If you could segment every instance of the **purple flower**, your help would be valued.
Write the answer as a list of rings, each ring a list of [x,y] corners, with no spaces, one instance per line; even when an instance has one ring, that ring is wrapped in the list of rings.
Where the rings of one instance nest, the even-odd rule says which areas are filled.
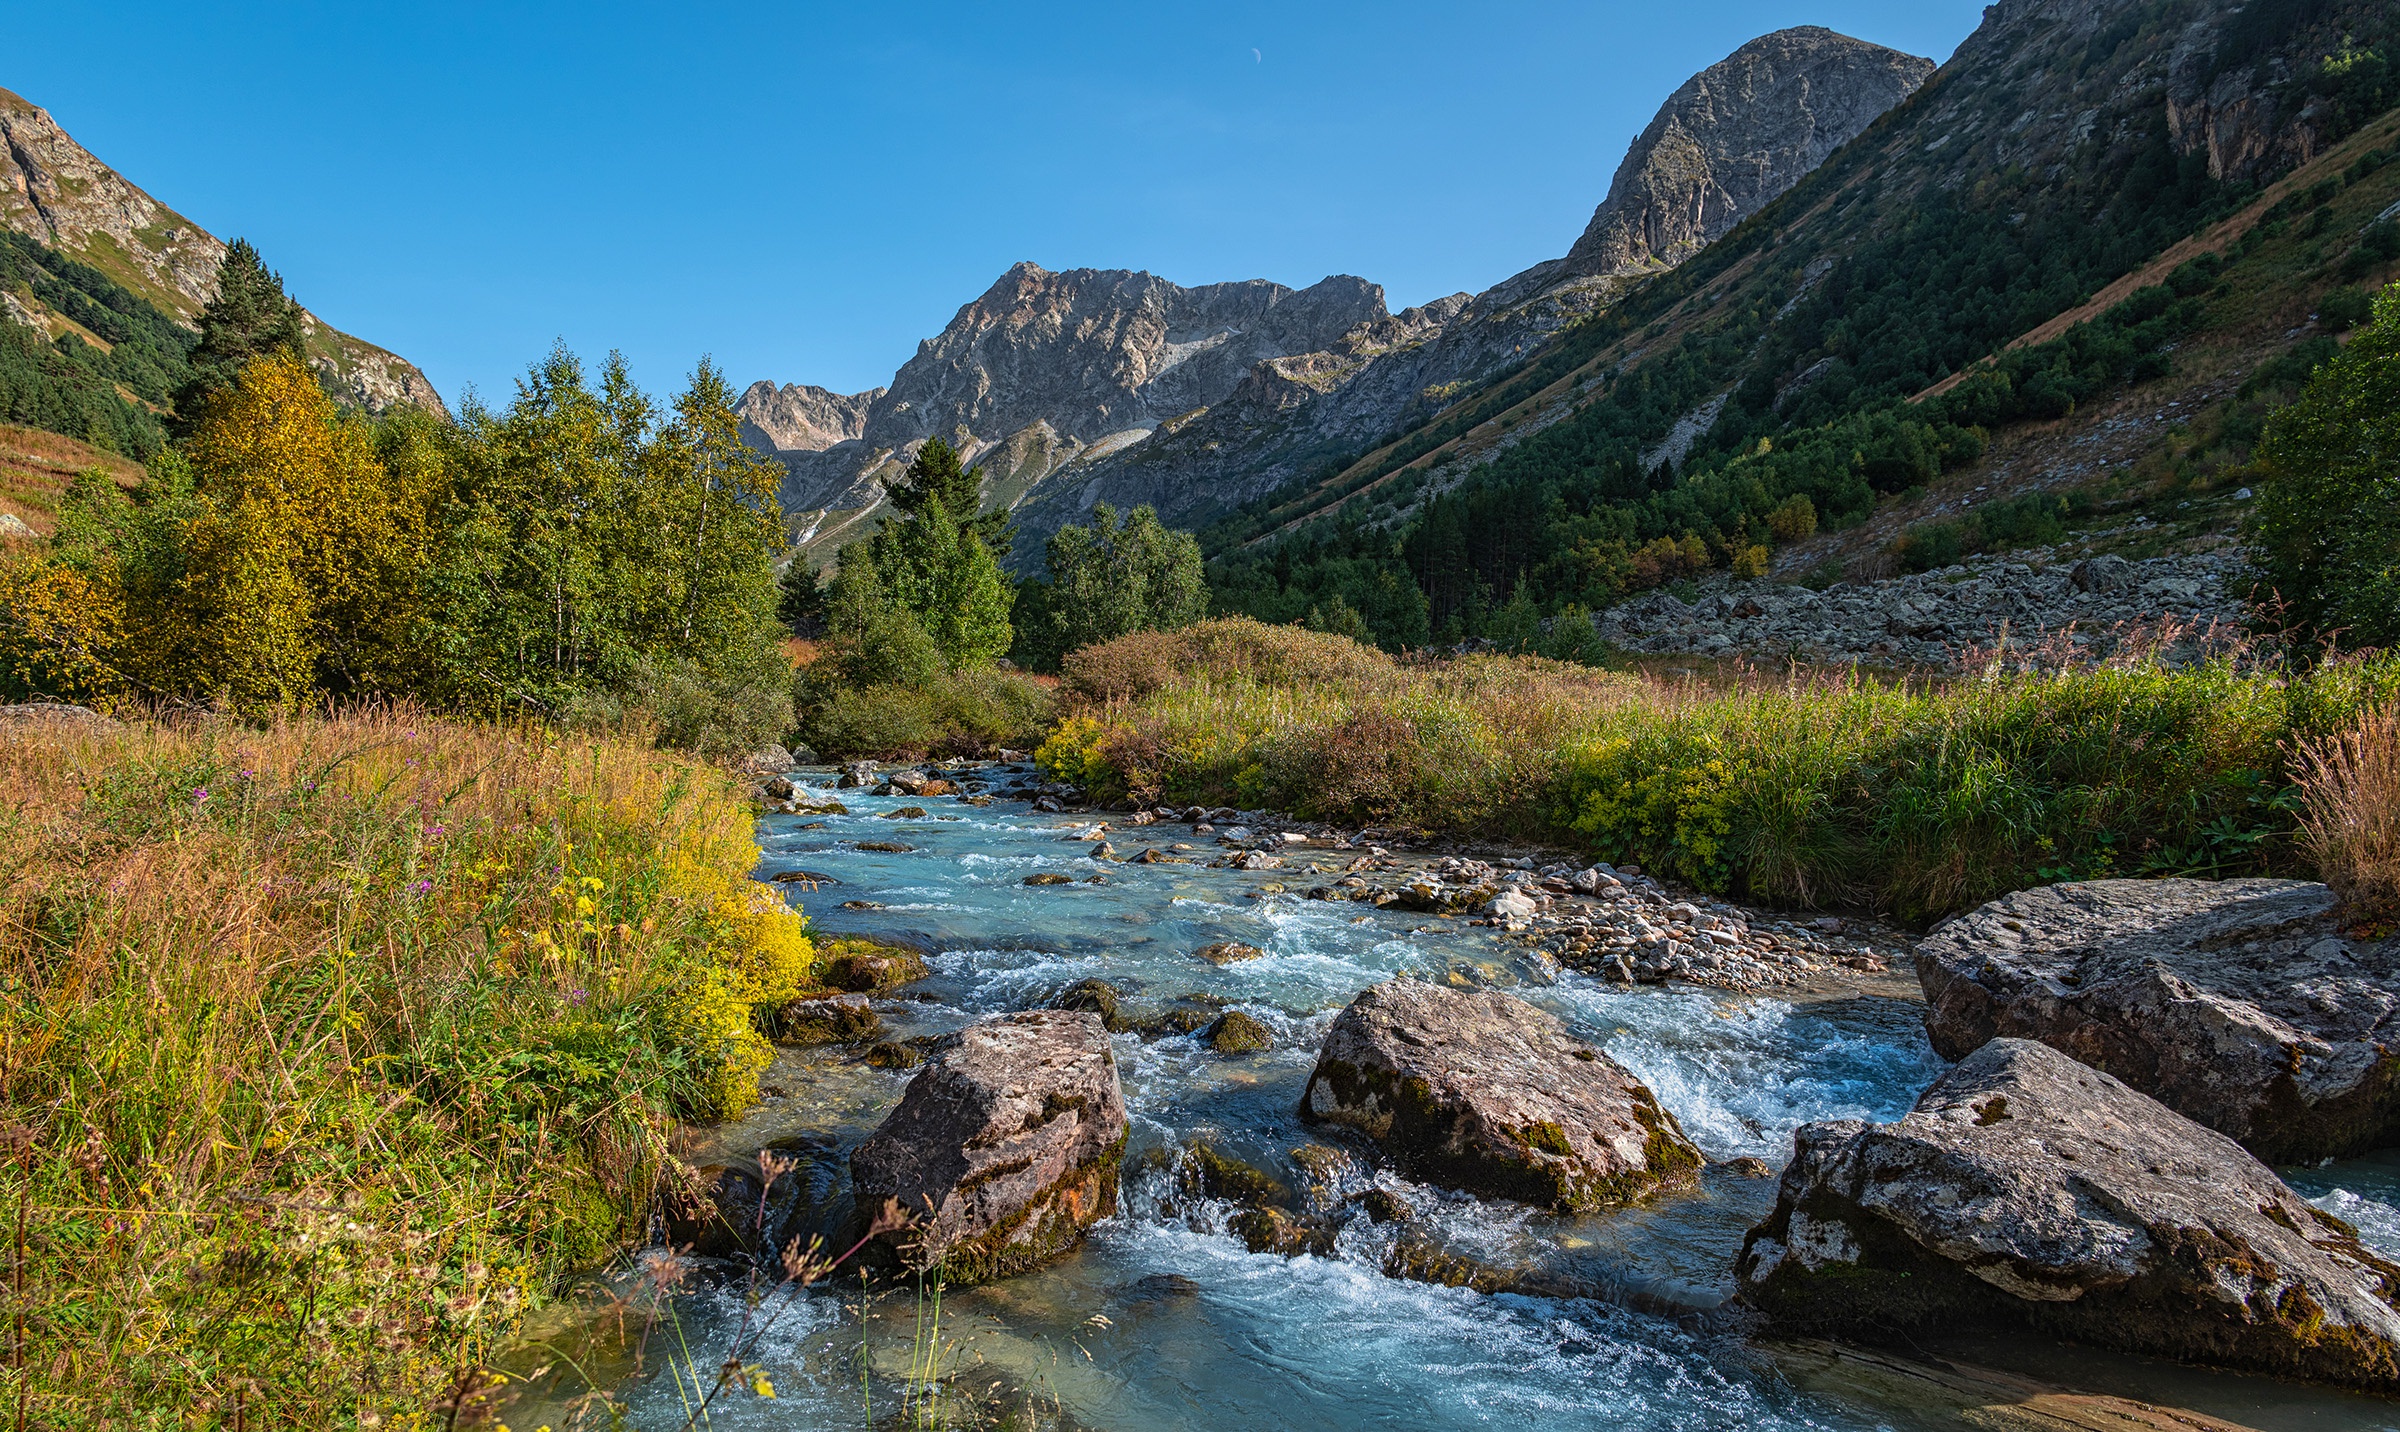
[[[428,838],[438,838],[446,832],[446,826],[438,823],[426,829],[425,833]]]
[[[588,992],[580,987],[567,992],[567,998],[570,1003],[580,1004],[585,1001]]]
[[[209,797],[209,791],[203,786],[194,788],[193,797],[195,804],[204,803]]]
[[[413,894],[421,896],[430,892],[433,887],[434,882],[428,878],[420,880],[408,887]]]

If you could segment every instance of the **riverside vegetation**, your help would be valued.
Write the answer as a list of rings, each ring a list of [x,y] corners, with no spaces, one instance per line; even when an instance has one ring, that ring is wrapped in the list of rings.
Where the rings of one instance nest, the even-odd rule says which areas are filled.
[[[0,1183],[16,1227],[7,1401],[37,1426],[143,1425],[167,1408],[232,1426],[373,1424],[381,1411],[430,1408],[567,1273],[600,1265],[639,1236],[670,1157],[673,1121],[733,1114],[754,1100],[773,1009],[809,987],[815,958],[801,917],[748,875],[758,858],[749,802],[721,770],[629,744],[457,723],[394,707],[328,719],[140,725],[43,721],[0,742],[0,1077],[8,1110]]]

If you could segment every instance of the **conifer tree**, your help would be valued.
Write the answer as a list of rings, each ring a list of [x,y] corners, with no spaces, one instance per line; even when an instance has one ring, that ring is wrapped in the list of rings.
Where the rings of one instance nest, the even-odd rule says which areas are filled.
[[[956,448],[941,438],[932,438],[923,445],[900,481],[886,483],[886,491],[894,507],[913,520],[929,502],[939,500],[953,517],[973,529],[994,557],[1007,556],[1013,542],[1006,512],[980,515],[982,469],[965,467]]]
[[[200,314],[201,338],[189,357],[194,376],[176,396],[175,407],[185,432],[200,421],[200,410],[210,396],[231,387],[246,365],[262,356],[283,351],[305,363],[305,342],[299,306],[285,292],[280,277],[266,268],[256,248],[243,238],[233,241],[218,271],[218,290]]]

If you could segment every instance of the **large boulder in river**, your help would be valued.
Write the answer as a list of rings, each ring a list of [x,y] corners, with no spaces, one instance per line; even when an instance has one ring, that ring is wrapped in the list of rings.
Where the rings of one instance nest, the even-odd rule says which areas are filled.
[[[2040,1043],[2004,1038],[1987,1044],[1932,1085],[1907,1117],[1886,1126],[1844,1120],[1802,1127],[1771,1218],[1751,1232],[1736,1265],[1742,1296],[1784,1331],[1895,1338],[1946,1328],[2037,1329],[2111,1347],[2388,1391],[2400,1390],[2400,1269],[2364,1249],[2349,1226],[2309,1205],[2234,1142]]]
[[[2331,918],[2332,899],[2325,886],[2291,880],[2099,880],[2012,893],[1948,924],[1921,943],[1915,962],[1927,1000],[1927,1030],[1938,1053],[1956,1060],[2000,1035],[2039,1040],[2115,1077],[2275,1163],[2309,1161],[2400,1142],[2400,1061],[2384,1049],[2400,1043],[2400,939],[2347,939]]]
[[[1642,1197],[1668,1182],[1688,1179],[1705,1160],[1647,1088],[1607,1055],[1573,1035],[1561,1021],[1521,1000],[1497,991],[1460,991],[1404,977],[1362,991],[1333,1022],[1302,1100],[1303,1120],[1349,1126],[1373,1139],[1408,1175],[1468,1191],[1563,1210],[1587,1210]]]
[[[914,1227],[886,1237],[883,1252],[911,1272],[939,1267],[951,1283],[983,1282],[1031,1269],[1074,1248],[1089,1225],[1114,1211],[1128,1123],[1108,1033],[1095,1013],[1043,1010],[988,1017],[940,1041],[890,1117],[851,1157],[855,1203],[864,1215],[893,1199],[917,1220]]]

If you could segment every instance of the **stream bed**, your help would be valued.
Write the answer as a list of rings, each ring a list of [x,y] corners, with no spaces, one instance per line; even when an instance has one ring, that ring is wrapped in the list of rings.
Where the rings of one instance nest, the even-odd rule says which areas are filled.
[[[922,949],[933,977],[874,1002],[894,1041],[941,1033],[991,1013],[1038,1006],[1082,979],[1109,981],[1134,1017],[1181,1002],[1245,1010],[1273,1031],[1272,1051],[1223,1057],[1189,1034],[1113,1039],[1131,1123],[1120,1209],[1062,1264],[986,1288],[948,1291],[937,1312],[911,1288],[867,1294],[840,1277],[792,1300],[746,1357],[776,1393],[723,1392],[695,1424],[730,1429],[978,1425],[1108,1429],[1586,1427],[1637,1429],[1959,1427],[1960,1399],[1851,1366],[1836,1355],[1752,1341],[1724,1304],[1742,1235],[1771,1208],[1776,1182],[1731,1164],[1746,1156],[1780,1170],[1798,1124],[1832,1118],[1897,1119],[1945,1066],[1927,1044],[1907,972],[1833,980],[1767,997],[1680,986],[1623,986],[1568,972],[1549,982],[1494,931],[1457,920],[1302,897],[1312,857],[1335,869],[1346,854],[1297,855],[1277,872],[1205,868],[1215,844],[1180,823],[1109,831],[1121,857],[1152,846],[1195,863],[1096,862],[1073,833],[1088,820],[1036,812],[1024,801],[872,796],[812,770],[810,800],[839,799],[849,814],[762,816],[760,877],[802,869],[839,884],[787,884],[822,939],[858,934]],[[1358,990],[1401,973],[1508,989],[1560,1016],[1644,1080],[1713,1162],[1695,1190],[1603,1215],[1563,1218],[1411,1184],[1357,1156],[1293,1155],[1340,1144],[1300,1122],[1295,1109],[1327,1025]],[[683,1365],[713,1373],[755,1312],[741,1278],[694,1268],[661,1317],[630,1313],[605,1289],[546,1309],[504,1366],[529,1379],[505,1419],[513,1427],[608,1425],[586,1394],[605,1389],[639,1428],[681,1428],[691,1416]],[[847,1212],[846,1156],[898,1102],[909,1072],[871,1068],[853,1048],[779,1049],[762,1104],[741,1119],[695,1133],[691,1162],[741,1160],[774,1145],[800,1161],[791,1182],[829,1224]],[[2400,1427],[2400,1404],[2031,1340],[1916,1350],[2270,1429]],[[1410,1211],[1404,1223],[1351,1219],[1326,1257],[1253,1254],[1223,1229],[1232,1206],[1192,1191],[1184,1149],[1200,1143],[1294,1189],[1379,1186]],[[2386,1254],[2400,1254],[2400,1153],[2286,1174]],[[1391,1240],[1405,1231],[1554,1295],[1490,1294],[1385,1275]],[[1265,957],[1217,968],[1192,952],[1228,939],[1263,948]],[[1027,886],[1045,872],[1076,883]]]

